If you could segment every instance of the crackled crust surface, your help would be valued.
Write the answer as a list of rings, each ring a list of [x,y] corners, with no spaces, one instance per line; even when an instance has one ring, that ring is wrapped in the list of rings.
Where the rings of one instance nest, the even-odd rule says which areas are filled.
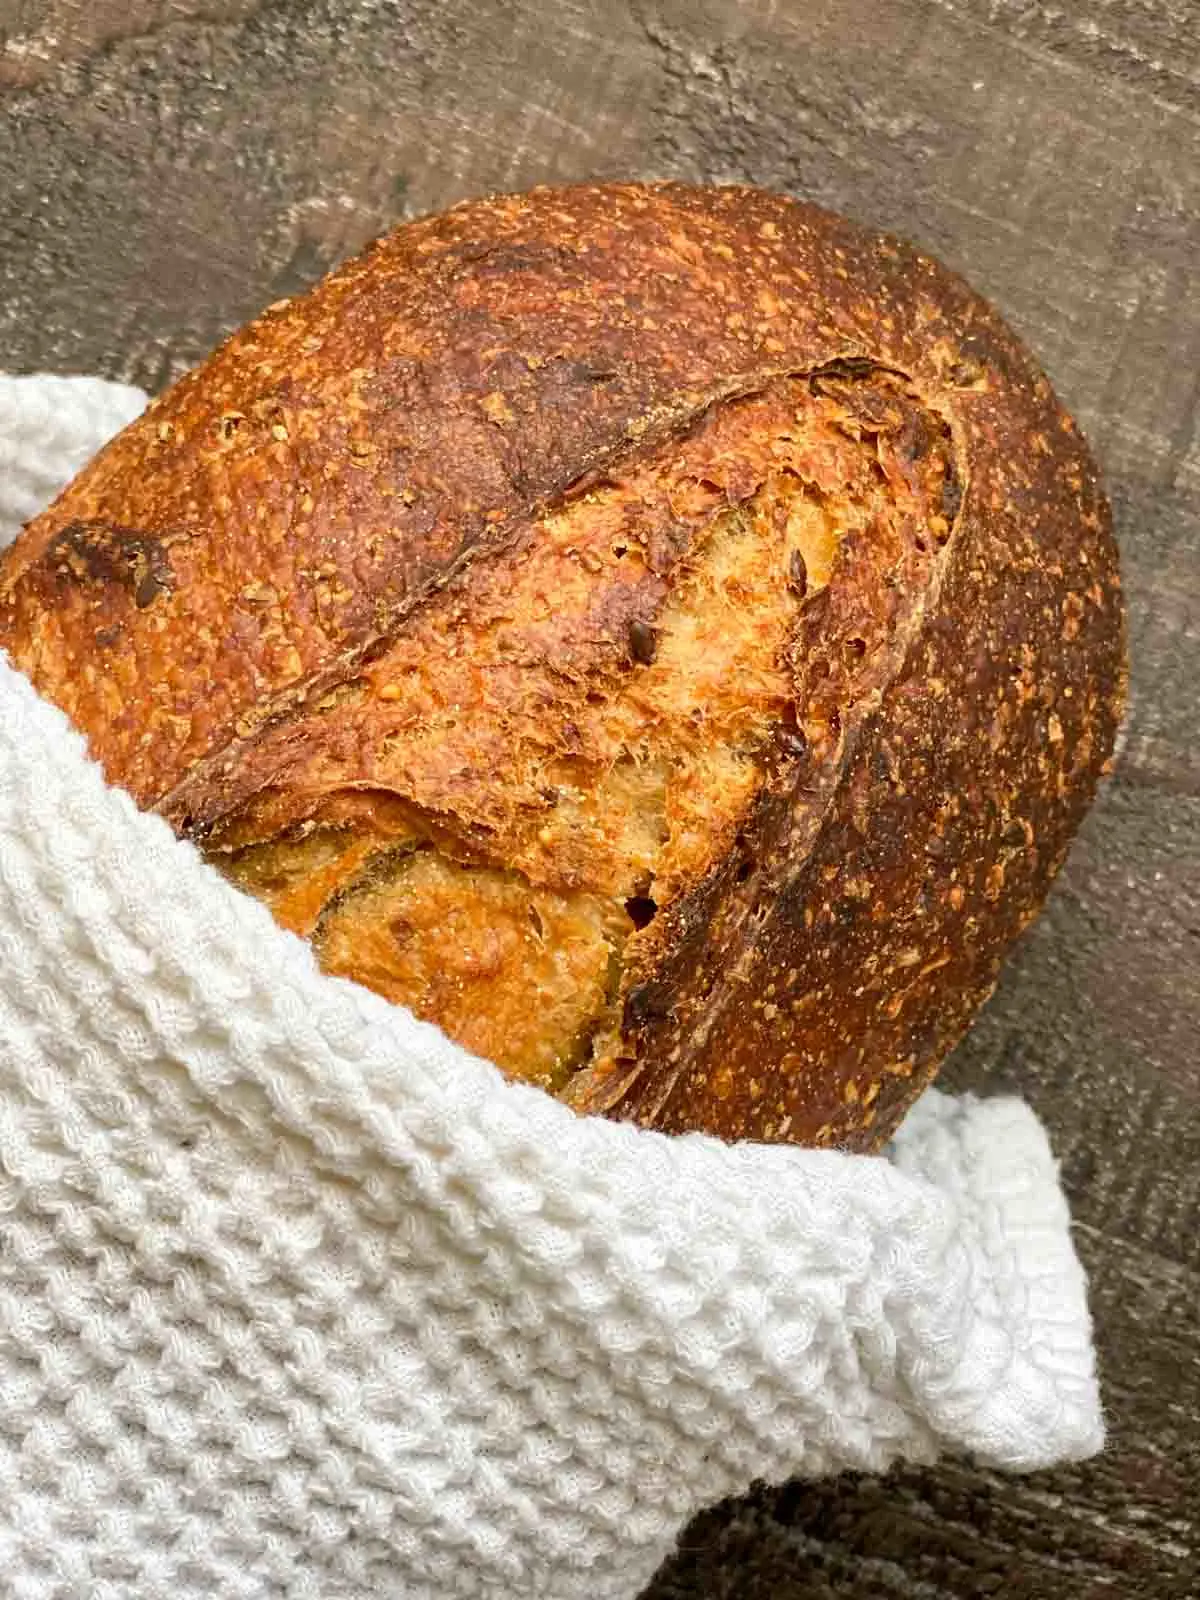
[[[844,645],[848,664],[865,676],[926,581],[958,491],[947,431],[893,373],[829,369],[714,406],[688,434],[625,464],[527,527],[488,563],[473,565],[415,610],[385,653],[318,712],[297,749],[292,727],[264,739],[242,775],[255,794],[206,841],[233,880],[265,896],[282,922],[315,939],[324,964],[412,1007],[515,1074],[560,1090],[582,1065],[601,1071],[621,1056],[620,1012],[639,961],[654,944],[653,921],[685,898],[733,848],[773,767],[828,748],[836,736],[829,709],[804,687],[812,665],[792,656],[800,617],[830,586],[862,593],[862,627]]]
[[[989,991],[1005,947],[1038,908],[1110,749],[1124,681],[1120,605],[1107,512],[1088,453],[1045,382],[993,312],[956,279],[906,246],[775,195],[671,186],[587,186],[472,203],[399,230],[300,299],[272,309],[154,404],[25,533],[0,567],[0,644],[83,729],[111,778],[163,813],[317,948],[323,962],[431,1015],[471,1046],[577,1104],[666,1126],[865,1147],[885,1135]]]

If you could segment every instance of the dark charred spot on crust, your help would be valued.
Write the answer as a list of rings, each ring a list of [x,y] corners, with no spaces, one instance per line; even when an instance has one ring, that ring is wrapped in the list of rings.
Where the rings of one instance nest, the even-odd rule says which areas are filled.
[[[644,895],[632,896],[625,901],[625,908],[636,929],[640,930],[648,926],[657,914],[658,908],[657,902],[653,898]]]
[[[740,833],[735,842],[732,858],[735,863],[733,877],[735,883],[744,884],[751,878],[758,864],[754,846],[746,833]]]
[[[649,665],[654,662],[657,652],[657,632],[651,625],[640,619],[635,619],[629,624],[628,637],[630,657],[638,664]]]
[[[96,520],[69,523],[48,543],[43,560],[46,568],[61,585],[113,584],[130,591],[138,609],[147,608],[158,596],[172,591],[172,570],[163,538]]]

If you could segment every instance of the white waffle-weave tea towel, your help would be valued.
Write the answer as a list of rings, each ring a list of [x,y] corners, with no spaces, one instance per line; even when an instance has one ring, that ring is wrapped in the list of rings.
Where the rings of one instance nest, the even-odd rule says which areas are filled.
[[[960,1451],[1019,1470],[1092,1454],[1103,1438],[1084,1285],[1053,1160],[1038,1122],[1021,1102],[925,1095],[884,1159],[671,1138],[574,1115],[536,1090],[511,1084],[402,1010],[317,970],[311,952],[104,779],[67,723],[0,657],[0,1574],[13,1600],[368,1600],[627,1600],[638,1593],[694,1511],[751,1484]],[[0,520],[10,535],[144,399],[138,392],[85,379],[0,379]]]

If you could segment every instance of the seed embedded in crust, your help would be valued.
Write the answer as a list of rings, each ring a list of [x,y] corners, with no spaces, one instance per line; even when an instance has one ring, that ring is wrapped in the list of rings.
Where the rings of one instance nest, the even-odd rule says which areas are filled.
[[[788,588],[799,598],[803,599],[807,593],[808,577],[806,561],[800,550],[796,549],[791,552],[789,563]]]
[[[641,619],[635,619],[629,626],[629,648],[632,659],[640,665],[651,665],[656,658],[658,641],[655,629]]]

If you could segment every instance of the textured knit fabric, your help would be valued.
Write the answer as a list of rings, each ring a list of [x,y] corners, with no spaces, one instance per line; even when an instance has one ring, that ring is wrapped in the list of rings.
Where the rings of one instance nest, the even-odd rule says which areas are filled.
[[[535,1089],[513,1084],[401,1009],[317,969],[311,951],[103,778],[74,731],[0,658],[0,1588],[15,1600],[310,1600],[544,1600],[633,1600],[695,1510],[751,1484],[967,1450],[997,1467],[1024,1469],[1091,1454],[1103,1437],[1083,1281],[1052,1156],[1034,1115],[1020,1103],[924,1096],[885,1159],[674,1138],[576,1116]],[[88,382],[0,379],[0,516],[25,516],[132,408],[130,392]]]
[[[112,434],[134,419],[144,408],[147,396],[139,389],[95,379],[47,376],[14,380],[0,374],[0,547],[10,541],[23,523],[36,515]]]

